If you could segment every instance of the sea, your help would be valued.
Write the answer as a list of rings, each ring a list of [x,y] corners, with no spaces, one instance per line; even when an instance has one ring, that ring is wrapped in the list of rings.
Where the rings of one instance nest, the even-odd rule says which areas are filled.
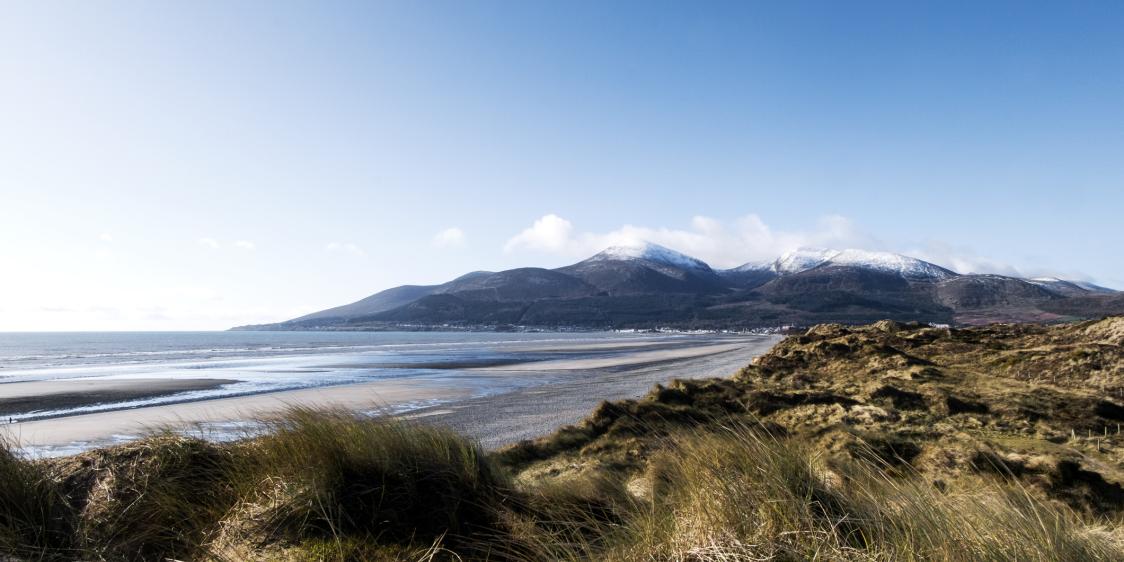
[[[15,422],[118,409],[392,379],[463,381],[475,395],[485,395],[548,382],[550,377],[462,376],[469,368],[565,358],[602,357],[637,349],[632,345],[688,345],[696,336],[678,334],[590,333],[396,332],[132,332],[0,333],[0,403],[7,384],[35,381],[98,379],[199,379],[228,381],[215,387],[164,394],[137,399],[83,404],[59,410],[29,409],[3,412]],[[420,403],[399,405],[400,410],[432,405]]]

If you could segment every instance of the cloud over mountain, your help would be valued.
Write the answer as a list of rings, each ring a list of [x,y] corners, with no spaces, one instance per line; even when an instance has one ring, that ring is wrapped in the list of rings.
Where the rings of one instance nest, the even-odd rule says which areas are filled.
[[[771,227],[759,215],[750,213],[733,220],[724,220],[700,215],[692,217],[689,228],[656,227],[627,224],[606,232],[581,231],[570,221],[552,212],[537,219],[533,224],[507,240],[503,248],[506,253],[544,253],[572,258],[589,255],[607,247],[636,245],[648,241],[697,257],[718,268],[729,268],[748,263],[772,260],[777,256],[803,248],[852,248],[908,254],[960,273],[995,274],[1019,277],[1053,276],[1088,281],[1097,281],[1079,271],[1054,271],[1030,266],[1020,267],[981,255],[971,248],[930,240],[921,242],[901,241],[889,244],[860,227],[848,217],[835,214],[822,216],[808,229],[779,229]]]
[[[507,241],[504,247],[506,252],[526,251],[556,254],[571,257],[592,254],[606,247],[635,245],[645,241],[650,241],[697,257],[718,267],[732,267],[750,261],[771,259],[780,254],[803,247],[880,247],[878,241],[858,230],[848,218],[836,215],[822,216],[810,230],[779,230],[771,228],[757,214],[748,214],[730,222],[706,216],[696,216],[691,219],[690,228],[651,227],[628,224],[607,232],[577,231],[569,220],[554,214],[547,214]]]

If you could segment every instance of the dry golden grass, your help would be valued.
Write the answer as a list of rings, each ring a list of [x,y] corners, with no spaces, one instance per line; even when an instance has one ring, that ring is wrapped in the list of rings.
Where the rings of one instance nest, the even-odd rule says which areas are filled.
[[[753,427],[735,426],[716,432],[688,436],[653,460],[649,475],[653,488],[653,510],[636,537],[637,548],[623,550],[620,560],[643,559],[645,551],[668,560],[742,560],[763,559],[997,561],[1068,560],[1118,560],[1123,551],[1079,514],[1059,504],[1042,502],[1010,481],[974,479],[940,487],[915,475],[894,475],[875,461],[824,463],[801,442],[777,438]]]
[[[218,445],[167,434],[63,463],[74,471],[66,475],[46,464],[5,456],[0,501],[0,532],[5,550],[21,560],[438,560],[708,561],[745,560],[1011,561],[1124,560],[1119,523],[1091,519],[1056,502],[1042,501],[1010,479],[980,476],[940,485],[874,460],[826,461],[804,441],[778,437],[758,425],[709,426],[670,434],[639,476],[628,482],[610,470],[517,486],[471,442],[444,430],[384,420],[361,419],[342,413],[296,410],[274,421],[274,433],[238,444]]]

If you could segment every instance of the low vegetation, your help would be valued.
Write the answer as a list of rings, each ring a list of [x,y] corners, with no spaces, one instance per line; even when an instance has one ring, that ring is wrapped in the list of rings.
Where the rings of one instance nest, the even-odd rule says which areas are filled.
[[[1058,327],[1012,326],[954,330],[886,323],[860,328],[821,326],[787,340],[732,379],[672,382],[637,400],[604,404],[583,422],[545,438],[489,453],[447,429],[342,412],[294,409],[264,422],[269,433],[225,445],[167,431],[134,443],[55,460],[27,460],[7,449],[0,454],[0,549],[13,560],[534,560],[611,561],[842,560],[1031,561],[1124,559],[1124,499],[1118,419],[1124,320],[1109,320]]]

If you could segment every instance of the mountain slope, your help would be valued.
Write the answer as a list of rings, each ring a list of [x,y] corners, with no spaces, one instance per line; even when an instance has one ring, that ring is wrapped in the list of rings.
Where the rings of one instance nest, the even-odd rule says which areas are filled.
[[[704,294],[724,291],[726,286],[721,277],[702,261],[658,245],[648,243],[635,246],[612,247],[581,262],[555,270],[576,277],[610,295],[634,295],[660,293]]]
[[[550,298],[559,298],[589,296],[598,293],[596,288],[574,277],[548,269],[536,268],[519,268],[511,270],[459,279],[436,288],[431,294],[444,294],[455,295],[466,300],[493,301],[523,301]]]
[[[287,321],[286,324],[292,324],[296,326],[310,326],[337,321],[350,318],[369,316],[403,306],[432,293],[441,286],[436,285],[430,286],[405,285],[382,291],[353,303],[320,311]]]
[[[738,289],[753,289],[775,279],[779,276],[772,268],[772,262],[763,264],[759,263],[746,264],[737,268],[725,270],[720,270],[716,272],[728,286]]]
[[[1025,280],[1028,282],[1037,285],[1057,294],[1064,296],[1086,296],[1092,294],[1112,294],[1117,292],[1091,283],[1080,281],[1073,281],[1065,280],[1054,277],[1042,277]]]
[[[510,324],[545,327],[626,328],[751,328],[814,324],[824,322],[863,323],[883,319],[958,324],[976,324],[999,321],[1051,321],[1095,317],[1124,312],[1124,294],[1087,283],[1050,278],[1024,279],[994,275],[962,275],[926,261],[898,254],[858,250],[798,249],[771,261],[750,263],[727,270],[714,270],[705,262],[653,243],[611,247],[583,261],[557,269],[521,268],[497,272],[474,272],[440,285],[409,285],[388,289],[356,302],[273,325],[242,327],[246,329],[384,329],[448,326],[484,328]]]

